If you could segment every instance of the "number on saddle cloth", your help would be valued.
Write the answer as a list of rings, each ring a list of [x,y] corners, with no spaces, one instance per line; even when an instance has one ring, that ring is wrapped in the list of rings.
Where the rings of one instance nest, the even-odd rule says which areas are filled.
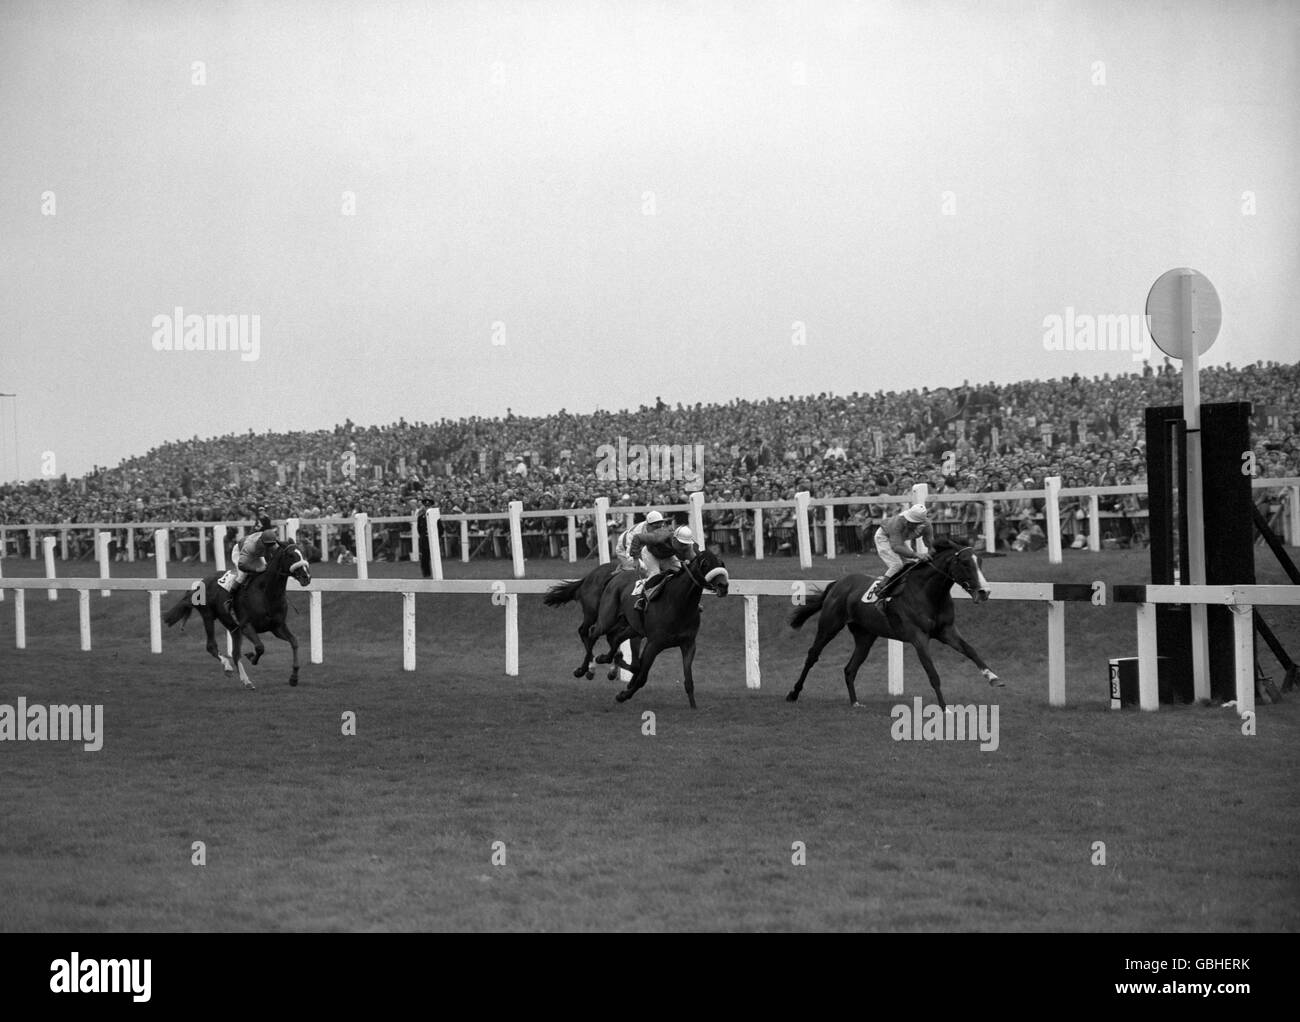
[[[232,591],[237,576],[235,571],[232,569],[226,571],[222,576],[217,579],[217,585],[228,593]]]

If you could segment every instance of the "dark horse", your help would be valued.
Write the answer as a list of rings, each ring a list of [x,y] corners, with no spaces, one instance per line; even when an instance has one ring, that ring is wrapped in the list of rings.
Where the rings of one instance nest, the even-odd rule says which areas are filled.
[[[280,546],[269,556],[266,570],[250,577],[238,594],[238,610],[243,626],[238,628],[231,610],[229,593],[218,584],[217,572],[206,577],[165,613],[163,620],[170,626],[187,619],[196,608],[202,616],[207,639],[206,650],[220,661],[226,674],[232,674],[237,664],[240,677],[246,689],[255,688],[241,661],[242,640],[245,634],[253,641],[255,651],[246,655],[255,666],[265,650],[258,633],[269,632],[292,645],[293,665],[289,685],[296,686],[299,678],[298,642],[286,625],[288,606],[285,591],[290,575],[302,586],[310,585],[311,580],[308,563],[297,544],[291,542]],[[220,621],[232,635],[232,656],[228,657],[219,651],[214,634],[213,620]]]
[[[605,614],[593,629],[607,636],[614,651],[625,641],[632,641],[634,656],[629,666],[615,653],[613,659],[616,666],[632,671],[633,677],[615,698],[620,702],[628,700],[646,683],[650,669],[660,652],[675,647],[680,647],[684,673],[684,686],[691,708],[696,707],[692,666],[700,623],[700,597],[706,588],[719,596],[727,596],[729,580],[725,566],[718,556],[705,549],[663,583],[643,614],[636,610],[630,582],[623,587],[618,619],[603,628]],[[614,589],[622,581],[616,576],[609,588]],[[644,637],[644,644],[638,652],[638,637]]]
[[[864,605],[860,599],[873,580],[864,574],[848,574],[812,596],[790,616],[790,625],[796,629],[815,614],[821,613],[817,636],[809,650],[800,677],[786,700],[796,702],[809,672],[826,645],[847,625],[855,640],[855,649],[843,671],[851,705],[858,706],[854,678],[878,636],[912,644],[927,674],[940,706],[946,708],[937,671],[926,646],[933,637],[960,651],[979,667],[992,686],[1003,684],[977,653],[959,634],[954,624],[954,608],[950,590],[953,584],[961,585],[977,603],[988,599],[990,590],[980,568],[979,560],[971,547],[960,547],[945,539],[937,541],[930,561],[915,563],[893,589],[894,595],[887,601]]]
[[[610,580],[620,569],[616,560],[598,566],[581,579],[562,582],[550,587],[542,600],[546,606],[561,606],[574,600],[578,601],[584,615],[578,629],[578,634],[584,645],[584,658],[581,665],[572,673],[575,678],[585,677],[591,679],[595,674],[591,666],[594,647],[600,633],[592,633],[591,629],[598,619],[602,594]],[[635,572],[624,573],[630,577],[635,577]]]

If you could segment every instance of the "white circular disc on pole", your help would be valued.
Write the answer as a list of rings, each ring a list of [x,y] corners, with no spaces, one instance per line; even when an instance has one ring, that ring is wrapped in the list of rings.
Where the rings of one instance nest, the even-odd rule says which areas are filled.
[[[1146,320],[1153,341],[1161,351],[1173,358],[1186,359],[1189,353],[1188,343],[1194,343],[1198,355],[1202,355],[1211,347],[1218,335],[1222,320],[1222,310],[1219,297],[1212,283],[1202,274],[1191,268],[1176,268],[1162,274],[1152,286],[1146,302]]]

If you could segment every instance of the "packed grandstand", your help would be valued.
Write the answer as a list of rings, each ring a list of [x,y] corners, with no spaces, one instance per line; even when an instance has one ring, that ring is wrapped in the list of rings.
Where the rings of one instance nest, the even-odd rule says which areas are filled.
[[[1126,374],[840,396],[825,394],[686,406],[659,401],[632,411],[497,417],[361,426],[349,422],[316,432],[245,434],[170,442],[112,468],[97,467],[85,477],[42,479],[0,487],[0,525],[100,522],[242,521],[260,506],[276,518],[349,517],[362,510],[373,517],[407,514],[421,505],[438,506],[445,513],[502,512],[513,499],[529,510],[588,508],[602,495],[617,507],[685,504],[689,489],[703,488],[707,502],[790,500],[799,489],[821,498],[905,494],[915,482],[927,483],[932,494],[1040,489],[1046,476],[1060,476],[1064,487],[1144,484],[1143,408],[1181,403],[1181,378],[1167,359],[1164,366]],[[1300,364],[1261,363],[1202,369],[1202,401],[1248,401],[1253,403],[1252,433],[1259,476],[1300,476]],[[605,450],[623,443],[682,445],[701,452],[700,478],[623,478],[613,481],[595,470]],[[867,524],[878,511],[849,504],[834,509],[847,527]],[[1120,517],[1145,505],[1138,495],[1108,497],[1102,509]],[[998,514],[1010,545],[1026,510],[1008,503]],[[710,527],[734,528],[749,519],[742,509],[712,513]],[[980,509],[945,505],[943,515],[975,525]],[[772,529],[788,525],[772,515]]]

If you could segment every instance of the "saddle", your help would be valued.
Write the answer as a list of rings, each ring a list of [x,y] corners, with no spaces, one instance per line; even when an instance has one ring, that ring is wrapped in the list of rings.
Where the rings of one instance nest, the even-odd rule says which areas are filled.
[[[863,595],[861,602],[871,605],[877,605],[883,607],[896,593],[901,580],[920,562],[914,561],[906,564],[902,570],[887,580],[882,576],[877,578]]]

